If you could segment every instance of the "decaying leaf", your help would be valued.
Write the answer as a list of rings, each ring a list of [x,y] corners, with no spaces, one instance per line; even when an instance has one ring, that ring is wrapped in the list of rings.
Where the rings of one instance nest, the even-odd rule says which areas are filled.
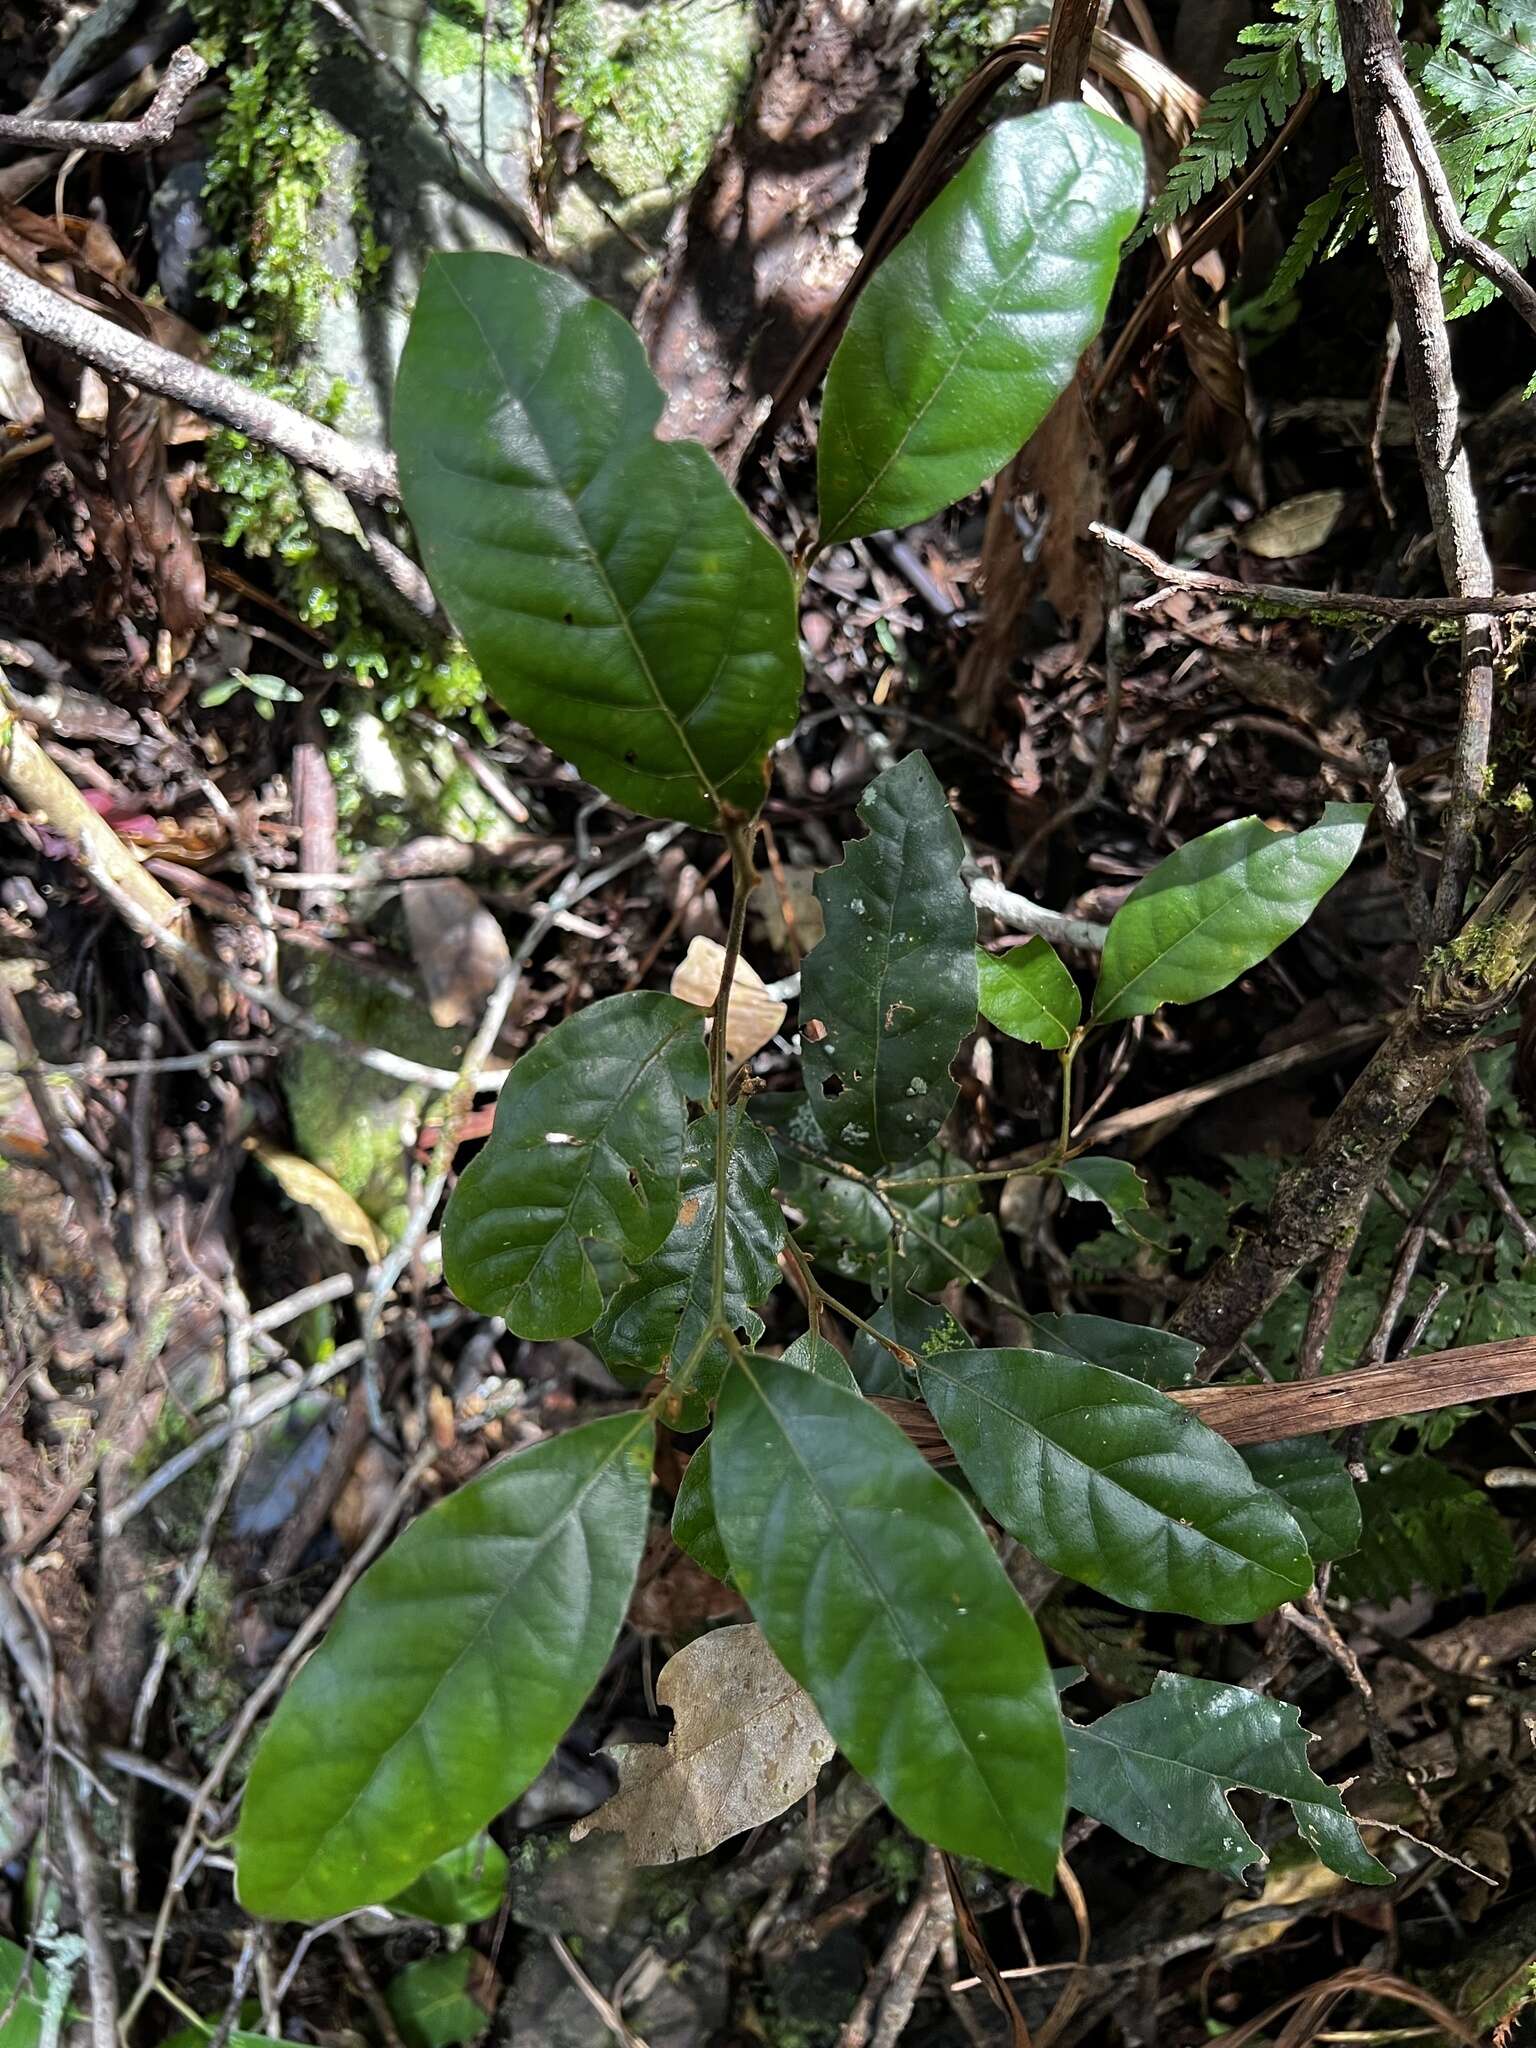
[[[250,1149],[291,1200],[314,1211],[338,1241],[358,1249],[372,1261],[382,1258],[389,1240],[356,1201],[334,1178],[310,1161],[260,1140],[253,1142]]]
[[[765,983],[746,960],[739,957],[733,977],[728,1007],[726,1039],[728,1057],[735,1064],[750,1058],[773,1038],[785,1022],[787,1007],[768,993]],[[685,957],[674,972],[671,983],[672,995],[704,1009],[712,1008],[718,994],[726,950],[713,940],[699,935],[693,939]]]
[[[427,990],[432,1021],[444,1030],[477,1023],[491,995],[511,964],[510,950],[501,925],[468,884],[454,876],[408,880],[401,889],[410,943]]]
[[[1292,497],[1239,529],[1237,541],[1246,552],[1264,559],[1284,559],[1308,553],[1323,545],[1332,533],[1345,503],[1345,493],[1338,489],[1325,489]]]
[[[722,1628],[689,1644],[663,1667],[656,1684],[656,1698],[674,1711],[675,1725],[667,1745],[621,1745],[611,1751],[620,1772],[619,1791],[572,1830],[573,1840],[597,1830],[623,1834],[630,1863],[651,1866],[703,1855],[726,1840],[777,1817],[810,1789],[835,1748],[809,1695],[783,1669],[755,1624]]]

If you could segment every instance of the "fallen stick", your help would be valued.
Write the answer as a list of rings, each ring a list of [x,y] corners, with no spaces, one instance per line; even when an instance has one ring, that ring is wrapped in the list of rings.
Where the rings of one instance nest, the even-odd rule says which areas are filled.
[[[24,334],[53,343],[111,378],[174,400],[203,417],[233,429],[330,478],[346,490],[370,501],[396,498],[399,488],[392,456],[359,445],[287,405],[258,393],[235,378],[208,368],[129,331],[27,275],[13,263],[0,258],[0,315]]]
[[[26,113],[0,116],[0,144],[20,143],[66,149],[92,149],[125,152],[162,145],[170,141],[182,109],[193,90],[208,75],[208,64],[188,45],[174,52],[154,97],[142,115],[133,120],[60,120]]]

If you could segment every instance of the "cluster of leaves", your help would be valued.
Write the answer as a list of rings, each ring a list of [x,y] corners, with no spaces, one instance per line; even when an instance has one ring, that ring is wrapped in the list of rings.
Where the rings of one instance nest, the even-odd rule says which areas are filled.
[[[765,1098],[729,1082],[725,1046],[729,964],[708,1048],[700,1009],[658,991],[607,998],[561,1022],[513,1067],[490,1139],[458,1183],[444,1223],[445,1272],[460,1297],[527,1338],[588,1337],[619,1369],[660,1389],[643,1409],[584,1424],[495,1466],[420,1518],[365,1575],[278,1709],[251,1767],[237,1842],[238,1886],[251,1911],[316,1920],[397,1896],[481,1831],[531,1780],[597,1680],[621,1625],[648,1531],[656,1421],[709,1429],[674,1505],[677,1542],[742,1592],[775,1659],[809,1696],[829,1738],[917,1834],[1048,1890],[1069,1801],[1162,1855],[1236,1873],[1258,1853],[1227,1802],[1241,1784],[1291,1802],[1301,1831],[1332,1868],[1361,1883],[1387,1882],[1332,1790],[1311,1773],[1296,1711],[1231,1686],[1167,1676],[1146,1699],[1083,1726],[1065,1718],[1037,1627],[986,1535],[981,1509],[1046,1563],[1130,1607],[1242,1622],[1306,1592],[1316,1563],[1354,1545],[1359,1517],[1342,1464],[1314,1446],[1246,1460],[1164,1391],[1193,1370],[1193,1344],[1091,1317],[1039,1318],[1031,1346],[981,1350],[925,1292],[985,1272],[998,1243],[973,1181],[939,1149],[957,1054],[979,1011],[1070,1065],[1088,1032],[1226,987],[1299,927],[1359,848],[1366,812],[1339,806],[1296,835],[1240,819],[1183,848],[1134,889],[1112,923],[1090,1005],[1048,946],[979,962],[960,833],[932,769],[914,754],[880,776],[858,807],[865,832],[817,885],[827,932],[803,963],[803,1093]],[[796,718],[795,589],[788,569],[698,446],[655,439],[662,397],[625,323],[557,275],[514,259],[470,255],[438,262],[424,284],[399,379],[395,430],[404,494],[436,586],[502,702],[617,801],[723,831],[735,857],[738,949],[768,755]],[[1058,107],[995,127],[860,299],[828,375],[819,456],[819,545],[918,520],[977,487],[1035,430],[1103,318],[1119,249],[1141,206],[1141,155],[1127,129],[1081,107]],[[847,1359],[820,1334],[825,1269],[857,1272],[883,1300]],[[781,1358],[754,1350],[782,1256],[798,1268],[817,1317]],[[950,1485],[868,1393],[878,1382],[926,1403],[965,1481]],[[1122,1211],[1145,1197],[1123,1161],[1068,1159],[1065,1143],[1047,1164],[1074,1190]]]

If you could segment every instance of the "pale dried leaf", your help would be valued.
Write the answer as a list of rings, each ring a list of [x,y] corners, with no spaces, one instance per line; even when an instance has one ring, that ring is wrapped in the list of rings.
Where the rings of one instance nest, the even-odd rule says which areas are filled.
[[[425,984],[433,1023],[444,1029],[477,1024],[491,995],[511,965],[510,949],[501,925],[468,884],[452,876],[405,881],[402,896],[411,945]]]
[[[785,1022],[787,1007],[768,993],[763,980],[745,959],[738,959],[732,982],[727,1014],[726,1041],[727,1056],[736,1063],[750,1058],[773,1038]],[[707,936],[694,937],[686,955],[672,975],[671,994],[704,1009],[712,1008],[718,995],[726,950]]]
[[[755,1624],[721,1628],[688,1644],[663,1667],[656,1684],[657,1700],[673,1709],[675,1725],[667,1745],[617,1745],[611,1750],[620,1778],[618,1793],[572,1830],[573,1840],[595,1830],[621,1833],[632,1865],[657,1865],[703,1855],[730,1838],[772,1820],[809,1791],[835,1748],[808,1694],[783,1670]]]
[[[1238,530],[1237,541],[1246,552],[1265,559],[1285,559],[1311,552],[1324,544],[1334,529],[1345,502],[1345,493],[1338,489],[1324,489],[1290,498]]]
[[[362,1251],[373,1263],[387,1250],[388,1240],[350,1193],[320,1167],[309,1160],[257,1140],[251,1146],[254,1155],[272,1175],[289,1199],[314,1211],[338,1241]]]

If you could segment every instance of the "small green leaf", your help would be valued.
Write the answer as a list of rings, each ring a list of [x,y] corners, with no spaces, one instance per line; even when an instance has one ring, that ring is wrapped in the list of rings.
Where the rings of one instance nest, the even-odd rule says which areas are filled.
[[[664,1374],[692,1362],[712,1319],[716,1120],[711,1114],[690,1124],[684,1144],[678,1217],[668,1238],[608,1303],[593,1332],[594,1347],[610,1366]],[[731,1326],[754,1344],[764,1327],[752,1308],[766,1299],[779,1279],[777,1260],[785,1238],[785,1222],[775,1194],[777,1160],[771,1141],[737,1108],[730,1112],[731,1153],[727,1173],[725,1311]],[[712,1394],[729,1359],[724,1340],[717,1337],[699,1354],[693,1384],[704,1395]]]
[[[29,1971],[26,1950],[0,1937],[0,2017],[0,2048],[39,2048],[44,2032],[47,1976],[41,1956],[32,1957]]]
[[[1101,1203],[1109,1212],[1118,1226],[1136,1231],[1129,1219],[1133,1212],[1149,1210],[1146,1186],[1132,1165],[1118,1159],[1085,1157],[1071,1160],[1047,1170],[1061,1180],[1069,1199]]]
[[[1164,1003],[1191,1003],[1226,987],[1298,931],[1356,857],[1370,812],[1370,806],[1329,804],[1319,824],[1295,834],[1275,832],[1255,817],[1236,820],[1194,839],[1159,864],[1134,888],[1110,924],[1093,1003],[1093,1021],[1103,1024],[1150,1013]]]
[[[405,2048],[455,2048],[478,2039],[489,2025],[489,2014],[467,1989],[475,1952],[466,1947],[409,1964],[394,1977],[384,1996]]]
[[[998,955],[978,950],[979,1013],[998,1029],[1017,1040],[1052,1050],[1065,1050],[1082,1020],[1081,995],[1074,980],[1048,941],[1036,935],[1023,946]]]
[[[1060,1714],[1037,1629],[994,1555],[973,1512],[888,1419],[862,1397],[782,1362],[752,1356],[732,1367],[722,1388],[714,1436],[714,1503],[736,1580],[781,1663],[809,1691],[839,1747],[912,1830],[955,1854],[974,1856],[1044,1891],[1051,1887],[1061,1830],[1063,1783]]]
[[[814,887],[825,914],[826,934],[804,960],[800,1006],[802,1027],[816,1021],[825,1035],[803,1037],[803,1061],[808,1101],[830,1151],[867,1172],[909,1161],[932,1140],[956,1099],[950,1064],[977,1020],[976,914],[961,874],[965,846],[938,780],[923,755],[911,754],[868,786],[857,809],[868,836],[845,847],[844,862],[819,876]]]
[[[822,544],[917,522],[971,492],[1005,465],[1037,429],[1102,323],[1123,242],[1142,208],[1143,175],[1141,147],[1129,127],[1078,105],[1059,105],[994,126],[863,289],[828,372],[819,445],[818,501]]]
[[[1308,1740],[1295,1707],[1237,1687],[1160,1672],[1148,1697],[1121,1705],[1088,1726],[1067,1723],[1071,1803],[1128,1839],[1171,1861],[1221,1871],[1235,1879],[1263,1856],[1229,1804],[1228,1793],[1244,1786],[1291,1804],[1301,1835],[1329,1869],[1359,1884],[1392,1883],[1391,1874],[1367,1851],[1337,1792],[1318,1778],[1307,1764]]]
[[[1255,1483],[1237,1452],[1193,1415],[1155,1389],[1093,1364],[1038,1352],[976,1349],[929,1359],[920,1370],[923,1395],[979,1498],[1001,1524],[1047,1564],[1131,1607],[1183,1613],[1216,1623],[1250,1620],[1308,1591],[1313,1572],[1301,1532],[1280,1499]]]
[[[505,1459],[415,1520],[354,1587],[321,1647],[289,1686],[258,1749],[248,1781],[236,1843],[238,1887],[245,1910],[263,1917],[320,1920],[394,1897],[445,1852],[469,1839],[532,1781],[583,1704],[612,1647],[632,1592],[647,1525],[653,1436],[649,1423],[623,1413],[587,1424]]]
[[[704,1100],[710,1084],[699,1009],[656,991],[607,997],[562,1021],[518,1060],[501,1097],[491,1137],[461,1178],[448,1205],[443,1228],[445,1278],[461,1301],[487,1315],[502,1315],[515,1334],[540,1340],[575,1335],[590,1328],[602,1308],[601,1290],[582,1238],[598,1238],[635,1263],[657,1252],[677,1222],[687,1100]]]
[[[387,1902],[393,1912],[445,1926],[473,1924],[497,1912],[506,1889],[509,1866],[505,1854],[484,1832],[438,1858],[409,1886]]]
[[[1071,1313],[1059,1314],[1032,1313],[1029,1320],[1038,1349],[1065,1356],[1074,1356],[1162,1389],[1191,1385],[1202,1348],[1199,1343],[1166,1330],[1152,1329],[1093,1315]]]
[[[1363,1519],[1359,1499],[1342,1456],[1322,1436],[1282,1440],[1243,1448],[1241,1454],[1254,1479],[1280,1497],[1300,1527],[1314,1562],[1320,1563],[1344,1557],[1359,1547]]]
[[[848,1362],[832,1344],[806,1331],[783,1351],[781,1362],[812,1374],[834,1385],[850,1390],[856,1389],[858,1383]]]
[[[949,1311],[901,1286],[895,1288],[869,1319],[870,1329],[895,1341],[916,1356],[965,1348],[970,1340]],[[864,1329],[855,1334],[849,1358],[859,1387],[868,1395],[910,1398],[913,1390],[895,1356]]]
[[[620,316],[555,270],[510,256],[473,252],[434,256],[425,273],[397,376],[392,427],[403,495],[432,584],[499,703],[602,790],[635,810],[712,828],[725,805],[750,815],[762,804],[769,751],[794,725],[801,686],[792,578],[781,552],[760,532],[701,445],[654,438],[664,399],[637,336]]]

